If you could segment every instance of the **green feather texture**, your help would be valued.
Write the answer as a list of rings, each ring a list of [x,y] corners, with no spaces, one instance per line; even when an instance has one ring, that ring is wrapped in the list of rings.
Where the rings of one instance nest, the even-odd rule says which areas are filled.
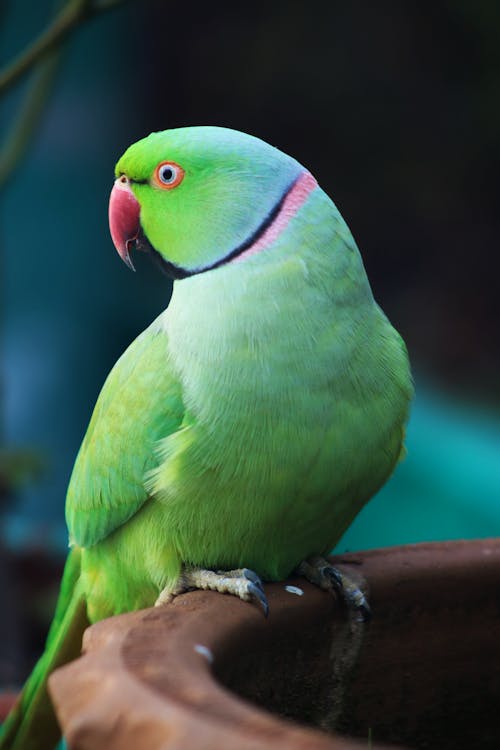
[[[37,720],[41,727],[49,704],[41,700],[48,672],[79,650],[83,605],[89,622],[153,604],[164,586],[174,586],[183,565],[217,569],[249,567],[265,580],[283,580],[304,558],[329,552],[363,506],[388,479],[402,454],[404,430],[413,391],[406,346],[374,300],[357,246],[337,207],[296,160],[254,137],[219,127],[193,127],[155,133],[131,146],[117,163],[116,176],[126,178],[140,209],[141,232],[151,248],[167,263],[186,270],[186,278],[176,281],[170,305],[119,359],[104,385],[74,467],[67,498],[67,519],[72,547],[56,619],[49,636],[47,650],[28,683],[21,705],[0,744],[0,748],[46,748],[48,744],[19,744],[13,725],[24,743]],[[155,168],[164,161],[176,162],[185,175],[174,189],[163,189],[154,181]],[[283,201],[300,179],[309,179],[310,188],[300,201],[279,214]],[[232,258],[240,247],[256,250]]]

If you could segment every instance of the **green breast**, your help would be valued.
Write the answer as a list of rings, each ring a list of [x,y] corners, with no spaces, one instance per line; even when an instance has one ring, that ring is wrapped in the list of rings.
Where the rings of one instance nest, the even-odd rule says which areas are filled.
[[[177,283],[169,308],[163,317],[172,365],[182,385],[186,414],[181,431],[162,440],[163,463],[151,474],[148,485],[159,506],[158,520],[175,545],[182,560],[203,566],[252,566],[266,578],[282,578],[304,556],[329,550],[361,507],[389,476],[400,452],[411,389],[407,355],[401,340],[374,301],[358,252],[347,228],[322,191],[318,192],[304,219],[294,222],[267,254]],[[328,206],[328,221],[319,221]]]

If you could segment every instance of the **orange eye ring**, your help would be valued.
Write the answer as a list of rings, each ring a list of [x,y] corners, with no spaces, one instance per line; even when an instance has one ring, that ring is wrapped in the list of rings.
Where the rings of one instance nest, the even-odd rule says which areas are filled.
[[[157,165],[154,171],[153,178],[156,185],[160,188],[169,190],[178,186],[182,181],[186,172],[181,166],[174,162],[170,161],[163,161]]]

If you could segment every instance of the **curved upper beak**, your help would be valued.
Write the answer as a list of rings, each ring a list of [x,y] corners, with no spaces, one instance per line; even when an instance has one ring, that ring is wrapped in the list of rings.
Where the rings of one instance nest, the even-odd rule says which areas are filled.
[[[130,251],[139,234],[140,228],[140,205],[131,190],[128,178],[123,175],[115,180],[110,196],[109,207],[109,223],[112,240],[121,258],[131,270],[135,269],[130,257]]]

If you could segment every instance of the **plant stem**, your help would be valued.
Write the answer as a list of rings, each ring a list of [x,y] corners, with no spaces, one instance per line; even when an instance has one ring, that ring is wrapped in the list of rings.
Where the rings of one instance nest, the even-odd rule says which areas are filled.
[[[125,0],[97,0],[93,2],[89,0],[69,0],[64,6],[44,32],[36,39],[11,62],[0,71],[0,94],[8,90],[13,84],[45,55],[64,39],[84,20],[99,12],[111,9],[123,3]]]
[[[32,135],[38,124],[51,89],[57,70],[60,57],[60,53],[58,49],[48,54],[46,58],[40,61],[33,75],[20,107],[0,148],[0,191],[13,173],[18,163],[26,151]]]

